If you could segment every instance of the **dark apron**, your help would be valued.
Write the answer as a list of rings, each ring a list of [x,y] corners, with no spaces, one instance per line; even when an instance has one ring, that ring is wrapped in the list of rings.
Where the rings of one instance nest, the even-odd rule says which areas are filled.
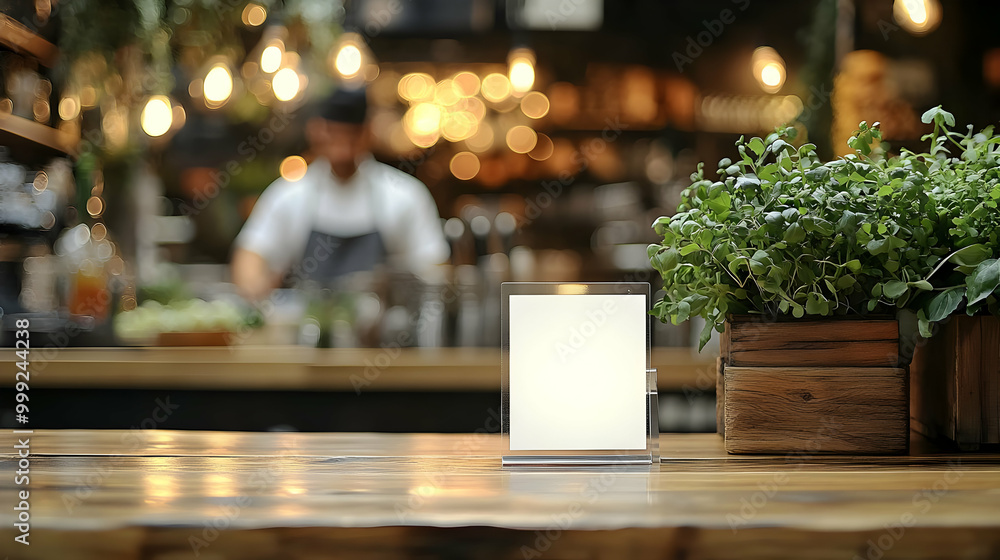
[[[372,270],[386,261],[386,249],[379,231],[350,237],[341,237],[312,230],[308,239],[304,253],[298,267],[301,281],[310,281],[320,286],[328,286],[341,277],[356,272]]]
[[[387,260],[387,250],[381,235],[377,228],[372,232],[350,237],[343,237],[324,233],[314,228],[318,221],[319,197],[313,205],[312,222],[314,226],[310,233],[305,249],[298,266],[294,267],[295,275],[294,282],[300,285],[307,284],[322,287],[330,287],[339,279],[352,273],[372,270]],[[378,222],[378,207],[373,185],[366,185],[370,192],[373,215]]]

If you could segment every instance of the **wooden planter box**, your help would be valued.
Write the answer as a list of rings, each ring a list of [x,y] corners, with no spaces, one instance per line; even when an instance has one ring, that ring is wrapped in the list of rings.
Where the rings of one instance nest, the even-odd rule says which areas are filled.
[[[911,418],[915,429],[931,437],[945,437],[955,442],[964,450],[977,450],[985,446],[992,447],[1000,445],[1000,320],[993,316],[971,317],[960,315],[950,318],[935,336],[922,342],[915,350],[910,369],[911,388]]]
[[[908,377],[905,368],[899,367],[898,325],[895,320],[858,320],[842,319],[766,322],[754,317],[731,317],[722,336],[717,415],[727,451],[732,453],[871,454],[899,454],[907,451],[909,442]]]

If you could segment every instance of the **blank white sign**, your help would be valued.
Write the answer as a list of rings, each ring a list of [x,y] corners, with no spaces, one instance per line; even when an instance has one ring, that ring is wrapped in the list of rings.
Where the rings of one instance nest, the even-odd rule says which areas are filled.
[[[511,450],[645,450],[647,443],[646,324],[647,320],[646,297],[642,294],[513,295],[509,295],[509,438]]]

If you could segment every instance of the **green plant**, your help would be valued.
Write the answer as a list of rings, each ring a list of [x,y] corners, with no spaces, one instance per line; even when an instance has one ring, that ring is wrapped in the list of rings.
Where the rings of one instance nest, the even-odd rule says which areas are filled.
[[[706,178],[701,164],[675,215],[658,219],[653,226],[664,242],[648,246],[649,259],[664,281],[665,297],[654,305],[653,315],[677,323],[699,314],[707,320],[699,345],[705,345],[713,328],[722,332],[727,313],[751,313],[800,317],[894,312],[898,307],[917,310],[922,333],[930,333],[930,324],[954,312],[965,298],[970,314],[986,305],[995,311],[999,264],[988,256],[996,255],[996,143],[991,128],[978,135],[951,133],[954,117],[937,107],[924,115],[925,122],[934,122],[930,154],[917,154],[903,149],[899,157],[885,158],[878,124],[861,123],[849,143],[856,153],[830,162],[819,162],[813,144],[793,147],[794,129],[786,128],[765,137],[737,141],[738,161],[720,160],[717,182]],[[964,150],[959,158],[950,157],[948,141]],[[963,273],[967,279],[964,294],[954,282]]]
[[[922,138],[930,141],[929,153],[915,154],[904,150],[899,158],[916,162],[915,169],[928,178],[927,190],[937,210],[938,234],[949,253],[935,267],[926,279],[934,285],[933,297],[924,297],[915,307],[920,333],[928,338],[933,333],[931,325],[958,311],[963,306],[969,316],[986,310],[999,316],[997,291],[1000,286],[1000,262],[997,258],[1000,245],[1000,214],[997,209],[1000,196],[1000,137],[995,134],[992,125],[977,134],[970,124],[964,134],[950,130],[956,124],[953,115],[937,106],[923,114],[923,122],[934,126],[934,131]]]

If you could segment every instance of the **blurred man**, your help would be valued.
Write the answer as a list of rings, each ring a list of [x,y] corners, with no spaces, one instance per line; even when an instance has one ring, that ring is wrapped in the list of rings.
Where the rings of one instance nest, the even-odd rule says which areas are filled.
[[[232,279],[244,296],[253,300],[265,298],[289,273],[293,282],[311,281],[326,286],[345,274],[372,269],[382,263],[421,275],[447,259],[449,250],[443,235],[435,202],[424,184],[406,173],[376,161],[369,151],[370,133],[367,121],[367,104],[364,90],[339,89],[321,104],[319,114],[308,121],[305,134],[315,157],[301,180],[291,181],[279,178],[263,192],[236,241],[232,262]]]

